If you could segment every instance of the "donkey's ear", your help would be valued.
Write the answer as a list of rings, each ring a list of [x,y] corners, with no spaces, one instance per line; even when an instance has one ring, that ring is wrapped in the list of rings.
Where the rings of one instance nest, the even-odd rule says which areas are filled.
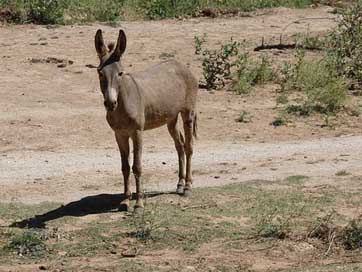
[[[104,43],[102,32],[102,30],[100,29],[98,29],[95,36],[95,47],[98,55],[100,59],[101,58],[106,54],[107,54],[107,49]]]
[[[114,51],[115,58],[119,60],[121,56],[122,56],[125,51],[127,43],[127,41],[125,33],[122,29],[121,31],[120,29],[117,44],[117,45]]]

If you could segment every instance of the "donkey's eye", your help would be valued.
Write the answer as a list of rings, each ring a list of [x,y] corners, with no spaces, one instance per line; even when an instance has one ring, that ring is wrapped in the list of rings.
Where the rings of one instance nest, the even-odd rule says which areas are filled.
[[[123,74],[123,72],[119,72],[118,75],[118,76],[122,76]]]

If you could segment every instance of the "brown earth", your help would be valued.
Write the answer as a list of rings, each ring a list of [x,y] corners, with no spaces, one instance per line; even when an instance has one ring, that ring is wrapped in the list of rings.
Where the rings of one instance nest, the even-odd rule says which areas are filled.
[[[30,25],[20,26],[1,26],[0,31],[1,64],[0,97],[0,197],[2,202],[17,201],[28,203],[38,203],[43,201],[66,202],[73,201],[89,195],[122,191],[119,157],[112,131],[107,125],[96,73],[93,67],[98,65],[93,43],[95,31],[99,28],[104,29],[106,41],[115,40],[119,28],[98,24],[87,25],[51,27]],[[331,183],[336,172],[345,170],[357,177],[362,174],[360,166],[362,143],[362,117],[340,116],[335,120],[333,129],[323,127],[323,119],[319,116],[295,120],[291,125],[274,128],[270,124],[278,114],[275,101],[277,85],[269,85],[255,88],[250,95],[241,96],[225,91],[208,92],[200,89],[198,102],[199,124],[199,139],[196,143],[194,161],[194,186],[213,186],[256,179],[275,180],[292,175],[306,175],[317,183]],[[322,7],[313,9],[293,10],[282,8],[259,11],[250,17],[217,18],[213,19],[201,18],[186,20],[169,20],[149,22],[120,22],[119,27],[124,29],[128,36],[128,47],[124,59],[124,66],[127,72],[143,69],[160,61],[166,53],[188,65],[198,78],[202,77],[201,62],[194,53],[194,36],[207,33],[207,46],[215,47],[232,37],[239,41],[246,41],[249,49],[259,45],[262,38],[269,42],[278,41],[281,34],[285,40],[291,40],[293,34],[300,33],[318,34],[326,32],[335,26],[335,17],[328,8]],[[145,132],[144,181],[146,190],[175,190],[177,178],[177,168],[176,153],[166,128]],[[293,51],[272,51],[270,57],[278,63],[293,56]],[[243,110],[251,115],[251,123],[240,123],[235,121]],[[359,103],[359,97],[350,97],[353,103]]]

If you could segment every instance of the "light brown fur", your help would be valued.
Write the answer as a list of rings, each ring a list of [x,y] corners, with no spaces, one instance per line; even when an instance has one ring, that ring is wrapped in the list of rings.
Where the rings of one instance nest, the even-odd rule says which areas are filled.
[[[192,179],[191,170],[191,159],[193,151],[193,136],[196,136],[197,121],[196,114],[196,103],[198,87],[197,81],[187,67],[173,60],[162,62],[144,71],[128,74],[124,72],[120,61],[126,47],[126,37],[124,31],[120,30],[116,47],[112,46],[108,49],[104,44],[101,30],[98,30],[95,37],[95,45],[100,61],[98,71],[100,78],[100,83],[107,110],[107,120],[114,132],[120,150],[122,163],[122,171],[124,179],[124,193],[127,199],[122,203],[128,208],[131,197],[129,182],[130,171],[129,158],[129,138],[133,140],[134,154],[134,160],[132,169],[136,179],[136,212],[143,209],[143,192],[141,179],[142,173],[142,135],[143,131],[167,125],[170,134],[174,141],[179,160],[179,180],[176,192],[187,196],[191,194]],[[177,127],[177,120],[180,113],[182,118],[185,138]]]

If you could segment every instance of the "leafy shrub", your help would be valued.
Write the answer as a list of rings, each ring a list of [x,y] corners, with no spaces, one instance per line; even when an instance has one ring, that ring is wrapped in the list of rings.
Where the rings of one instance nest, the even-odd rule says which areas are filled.
[[[285,109],[288,114],[292,114],[300,116],[309,116],[312,112],[312,108],[311,108],[306,105],[290,104],[292,105],[287,105]]]
[[[7,250],[15,251],[19,256],[27,255],[31,257],[39,257],[43,256],[46,252],[46,246],[44,242],[44,240],[41,234],[41,233],[34,231],[26,231],[13,237],[10,242],[5,248]]]
[[[42,24],[67,23],[90,21],[98,20],[103,21],[112,21],[117,20],[121,16],[129,18],[159,19],[182,16],[191,16],[200,14],[200,11],[210,8],[220,11],[226,10],[251,11],[260,8],[264,8],[280,6],[295,7],[304,7],[311,4],[314,0],[259,0],[245,1],[227,0],[219,1],[197,0],[93,0],[81,0],[77,1],[73,0],[0,0],[0,8],[5,8],[10,11],[10,15],[8,19],[18,23],[26,23],[30,22]]]
[[[3,1],[0,0],[0,11],[2,11],[2,15],[0,19],[1,21],[5,21],[15,23],[25,23],[26,21],[27,10],[21,5],[20,1],[3,0]],[[6,11],[6,16],[5,14]]]
[[[29,8],[29,12],[28,17],[31,18],[32,22],[42,24],[52,24],[61,23],[63,18],[65,8],[67,7],[67,1],[52,0],[54,1],[44,0],[32,0],[28,2]]]
[[[296,34],[295,37],[295,43],[297,48],[312,50],[320,50],[325,49],[327,45],[327,41],[325,37],[323,37],[313,36],[308,33],[306,34],[302,33],[304,34]]]
[[[236,120],[237,122],[242,123],[250,123],[252,118],[252,117],[247,111],[243,110],[240,114],[238,118]]]
[[[278,104],[287,104],[289,100],[288,99],[287,95],[282,93],[282,95],[281,93],[278,97],[277,95],[276,102]]]
[[[231,79],[231,70],[236,64],[234,57],[239,54],[240,43],[237,42],[232,39],[225,44],[221,45],[220,50],[212,50],[206,49],[202,51],[203,59],[202,64],[203,70],[203,74],[205,81],[205,85],[208,90],[213,89],[219,89],[225,86],[226,80]]]
[[[26,1],[22,0],[6,0],[0,2],[0,8],[9,8],[14,15],[12,19],[17,23],[28,23],[49,24],[53,24],[62,23],[64,12],[68,5],[70,0],[66,1],[55,0],[51,1],[47,0],[30,0]]]
[[[261,56],[258,61],[252,61],[249,57],[247,53],[242,53],[238,55],[238,59],[236,62],[236,75],[232,89],[239,94],[243,94],[248,93],[251,87],[260,84],[264,84],[272,80],[275,74],[266,55]]]
[[[196,55],[200,55],[202,52],[202,47],[205,42],[206,42],[206,38],[207,34],[205,32],[204,35],[202,37],[194,36],[195,52]]]
[[[265,238],[272,238],[283,239],[287,237],[290,230],[289,227],[289,221],[282,218],[273,214],[264,214],[257,223],[256,228],[256,235]]]
[[[336,30],[331,33],[329,39],[329,56],[334,66],[340,75],[343,75],[355,81],[358,85],[362,86],[362,2],[358,1],[355,5],[345,10],[342,15],[342,18],[337,27]]]
[[[26,0],[28,1],[20,0],[0,0],[0,8],[5,8],[9,9],[12,15],[11,20],[16,23],[26,23],[49,24],[60,24],[77,22],[92,21],[98,20],[101,21],[114,21],[120,18],[121,14],[122,8],[126,0],[82,0],[78,1],[70,0]]]
[[[272,125],[275,127],[276,127],[280,126],[285,125],[287,124],[287,120],[284,118],[286,117],[280,116],[276,118],[269,124]]]
[[[349,224],[349,225],[344,228],[341,235],[343,244],[346,249],[351,250],[362,248],[362,220],[360,219],[355,219],[357,220],[352,220]]]
[[[289,63],[284,66],[282,73],[281,87],[282,91],[299,91],[301,94],[302,103],[295,105],[288,105],[287,108],[288,113],[297,113],[304,116],[309,115],[313,110],[325,114],[332,114],[337,112],[342,109],[347,99],[347,85],[344,79],[337,75],[329,62],[325,60],[313,61],[306,60],[303,53],[297,53],[297,60],[294,65]]]
[[[90,21],[107,21],[109,22],[119,20],[122,14],[122,9],[126,0],[83,0],[81,1],[73,1],[69,4],[67,9],[65,12],[67,16],[70,23],[76,21],[81,21],[85,22]]]
[[[197,36],[194,37],[195,45],[195,54],[203,54],[202,62],[204,81],[204,85],[208,90],[213,89],[219,89],[224,87],[227,81],[232,80],[232,90],[240,94],[248,93],[251,87],[257,84],[263,84],[274,79],[275,74],[266,55],[262,55],[257,61],[254,61],[250,58],[248,53],[240,50],[241,44],[231,39],[228,43],[222,44],[220,48],[216,50],[203,49],[202,45],[206,42],[205,35],[201,38]]]
[[[140,6],[144,9],[145,15],[150,19],[160,19],[174,16],[174,13],[172,5],[172,1],[164,0],[145,0],[143,1],[139,1]]]
[[[153,20],[182,16],[190,16],[195,15],[198,10],[202,7],[206,7],[210,5],[206,2],[201,0],[141,0],[136,0],[137,4],[141,7],[146,18]]]

